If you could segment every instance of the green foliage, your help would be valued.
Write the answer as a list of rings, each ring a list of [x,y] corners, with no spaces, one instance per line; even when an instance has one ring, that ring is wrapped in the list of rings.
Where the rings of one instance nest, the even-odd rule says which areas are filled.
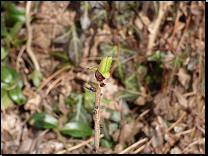
[[[92,133],[92,128],[88,125],[82,122],[78,121],[74,121],[72,122],[66,123],[61,129],[60,131],[66,134],[76,137],[83,137],[90,136]]]
[[[28,121],[29,123],[35,127],[40,128],[55,128],[59,126],[58,120],[54,117],[48,114],[44,113],[37,113],[33,115],[33,117],[32,115]]]
[[[70,59],[75,66],[77,66],[80,61],[81,56],[82,54],[83,48],[83,44],[78,35],[77,29],[78,28],[74,25],[70,27],[69,30],[62,35],[59,36],[55,39],[54,40],[55,43],[61,43],[68,42],[67,40],[69,39],[69,45],[67,49],[68,55]]]
[[[2,4],[1,8],[3,9],[7,9],[5,13],[1,15],[1,37],[3,38],[5,45],[3,48],[4,48],[4,55],[2,55],[1,60],[6,57],[6,56],[8,53],[11,46],[11,45],[16,46],[20,45],[27,40],[25,39],[27,38],[22,39],[18,39],[16,38],[18,33],[22,27],[25,23],[25,8],[16,6],[15,2],[11,1],[7,2],[3,1],[0,3]],[[9,27],[8,31],[7,28],[7,27]],[[31,18],[32,20],[32,17]]]
[[[136,72],[134,72],[126,76],[125,81],[124,79],[125,88],[128,89],[129,89],[133,91],[140,91],[140,87],[139,84],[140,80]]]
[[[101,60],[98,70],[99,68],[99,71],[106,79],[110,77],[110,73],[109,72],[112,61],[112,57],[105,57]]]
[[[8,91],[5,90],[1,88],[1,101],[3,105],[3,107],[1,107],[1,111],[2,110],[4,106],[4,109],[8,108],[10,105],[11,103],[12,105],[12,101],[8,94]]]
[[[1,94],[1,98],[3,98],[5,103],[3,103],[4,107],[6,108],[11,104],[11,100],[18,104],[20,104],[22,102],[26,101],[26,97],[22,94],[21,88],[23,87],[23,81],[22,81],[20,76],[13,68],[7,67],[1,67],[1,90],[3,93]]]
[[[20,22],[25,22],[26,18],[25,17],[25,8],[20,7],[16,6],[13,2],[9,2],[8,6],[8,10],[6,11],[8,11],[6,15],[6,20],[8,25],[11,26],[17,22],[22,21]]]
[[[89,90],[85,88],[84,89],[85,93],[84,94],[84,107],[91,113],[93,113],[94,109],[95,97],[95,93],[90,90]],[[95,87],[97,85],[91,84]]]
[[[75,93],[71,94],[73,95],[73,98],[71,98],[77,102],[73,104],[75,105],[75,111],[69,114],[68,113],[69,120],[70,122],[75,121],[80,121],[86,124],[90,124],[88,123],[92,122],[92,115],[88,113],[88,112],[83,105],[84,105],[83,102],[83,95]]]
[[[113,144],[113,142],[106,139],[101,138],[101,140],[100,141],[102,146],[107,148],[110,149],[112,148]]]
[[[110,112],[110,116],[109,120],[111,120],[111,121],[119,123],[121,120],[121,113],[118,111],[114,111],[110,109],[107,108],[106,111]]]
[[[42,79],[42,75],[40,71],[34,70],[30,75],[29,73],[28,78],[32,80],[34,85],[34,86],[38,88],[40,86],[40,82]]]

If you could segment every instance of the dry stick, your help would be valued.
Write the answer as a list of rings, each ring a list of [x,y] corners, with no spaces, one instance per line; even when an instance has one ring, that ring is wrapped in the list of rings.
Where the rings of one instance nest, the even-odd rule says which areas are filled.
[[[67,69],[71,68],[70,64],[69,66],[66,66],[62,68],[57,71],[52,75],[46,79],[36,91],[37,92],[38,92],[51,80],[57,75],[61,73],[63,71]]]
[[[32,144],[30,148],[29,154],[32,154],[32,152],[36,143],[38,139],[47,133],[50,129],[46,129],[38,135],[39,136],[34,139]]]
[[[46,89],[45,95],[49,95],[48,94],[51,90],[58,82],[67,77],[69,77],[70,80],[74,78],[74,77],[69,75],[72,73],[73,67],[72,67],[70,71],[72,71],[58,78],[51,84],[47,90]]]
[[[187,113],[188,112],[184,111],[183,115],[171,126],[166,130],[166,134],[168,132],[175,126],[180,122]]]
[[[185,148],[182,153],[186,154],[184,153],[189,151],[187,150],[196,144],[199,144],[197,143],[202,144],[202,143],[205,144],[205,138],[206,137],[202,138],[198,140],[197,140],[194,142],[188,145],[189,146]]]
[[[26,47],[27,46],[23,45],[17,57],[16,66],[16,70],[19,74],[19,65],[20,59],[23,53],[26,48]]]
[[[26,47],[27,52],[31,59],[34,64],[36,70],[39,71],[40,71],[40,68],[37,60],[36,57],[31,48],[32,36],[32,29],[30,25],[30,10],[32,1],[27,1],[26,4],[26,14],[25,12],[26,17],[26,21],[27,35],[28,33]]]
[[[136,154],[143,150],[146,146],[147,145],[144,145],[138,148],[138,149],[133,152],[133,154]]]
[[[179,17],[180,17],[182,13],[179,11],[178,12],[175,20],[175,24],[173,30],[172,37],[170,42],[169,49],[170,51],[172,48],[172,44],[176,33],[176,29],[178,26],[179,21]]]
[[[94,118],[95,128],[94,126],[95,132],[95,138],[94,142],[95,146],[95,153],[99,154],[97,153],[99,153],[99,149],[100,135],[100,109],[101,93],[101,88],[103,88],[99,85],[104,81],[97,81],[97,86],[95,96],[95,107]]]
[[[184,39],[186,33],[191,19],[191,15],[189,15],[187,21],[185,29],[183,34],[178,45],[176,49],[176,53],[178,53],[180,51],[181,45]]]
[[[64,145],[64,147],[65,147],[68,154],[69,154],[68,146],[67,146],[66,142],[62,136],[58,128],[53,128],[53,131],[57,133],[58,136],[61,140]]]
[[[185,29],[179,43],[176,49],[176,53],[178,53],[180,51],[181,45],[183,41],[188,28],[191,20],[191,14],[189,14],[186,24]],[[193,4],[193,1],[190,3]]]
[[[141,140],[140,140],[137,142],[133,144],[118,154],[123,154],[131,150],[132,149],[133,149],[139,145],[147,141],[149,139],[145,138]]]
[[[93,141],[94,139],[95,138],[91,138],[79,144],[69,148],[68,149],[69,152],[73,150],[77,149]],[[63,151],[60,151],[54,154],[62,154],[66,153],[66,150],[61,150]],[[101,138],[105,135],[103,134],[101,134],[100,137]]]
[[[51,90],[57,83],[63,79],[64,79],[70,76],[70,74],[67,74],[63,75],[55,80],[48,88],[45,93],[45,95],[49,95],[48,94]],[[72,79],[74,78],[72,77],[71,77]]]
[[[164,17],[164,15],[168,8],[168,5],[173,4],[170,2],[160,2],[160,6],[157,19],[156,18],[155,23],[153,29],[150,33],[149,37],[148,48],[147,46],[148,52],[147,50],[146,56],[148,56],[152,55],[152,49],[154,45],[154,43],[157,33],[158,30],[163,17]]]

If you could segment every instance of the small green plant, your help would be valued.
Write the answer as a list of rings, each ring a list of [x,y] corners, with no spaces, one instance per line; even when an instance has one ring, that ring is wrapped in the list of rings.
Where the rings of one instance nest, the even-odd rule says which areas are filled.
[[[95,146],[93,149],[94,152],[98,154],[99,152],[100,134],[100,129],[102,126],[100,124],[100,110],[101,92],[101,88],[105,86],[105,83],[104,85],[103,80],[108,79],[110,76],[110,68],[112,61],[112,57],[104,57],[101,61],[99,68],[95,67],[89,68],[95,70],[95,76],[97,80],[97,88],[93,87],[90,83],[86,84],[85,83],[85,88],[86,88],[92,91],[93,92],[95,92],[95,112],[93,113],[94,117],[93,117],[95,125],[94,127],[95,129],[95,138],[94,142]]]
[[[53,129],[53,131],[57,133],[57,135],[61,138],[64,145],[68,153],[69,153],[68,148],[66,143],[62,137],[61,133],[60,132],[64,133],[68,135],[70,135],[74,137],[86,137],[91,135],[92,133],[92,128],[87,124],[83,122],[76,120],[65,123],[61,128],[59,128],[59,124],[57,119],[54,117],[50,115],[43,112],[41,113],[36,113],[32,116],[30,118],[28,122],[31,125],[37,128],[52,129]]]
[[[23,81],[22,82],[21,77],[13,68],[7,67],[1,67],[1,98],[4,109],[8,108],[9,106],[12,102],[13,101],[17,104],[19,104],[25,101],[26,101],[26,97],[22,94]]]

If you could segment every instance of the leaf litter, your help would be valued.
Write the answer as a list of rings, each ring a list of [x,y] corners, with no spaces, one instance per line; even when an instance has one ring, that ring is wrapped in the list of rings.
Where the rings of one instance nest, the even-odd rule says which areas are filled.
[[[112,10],[108,12],[103,2],[55,2],[43,2],[39,6],[36,18],[31,24],[34,28],[32,46],[40,65],[41,71],[45,80],[62,67],[64,63],[74,67],[70,70],[64,70],[52,78],[36,93],[37,88],[26,78],[27,83],[32,87],[23,87],[23,93],[28,99],[26,103],[18,105],[13,104],[1,112],[1,153],[29,153],[40,154],[45,153],[49,154],[61,152],[66,153],[62,140],[53,130],[44,133],[44,129],[37,129],[26,124],[28,120],[34,113],[43,112],[47,113],[58,119],[61,126],[70,121],[81,121],[94,128],[94,124],[92,121],[93,105],[93,95],[84,90],[84,83],[96,83],[94,72],[86,68],[98,67],[98,63],[104,56],[112,54],[113,62],[117,56],[117,38],[122,46],[117,67],[105,84],[102,91],[101,114],[101,122],[106,125],[101,130],[104,136],[100,149],[100,153],[106,153],[110,154],[122,152],[126,153],[157,154],[186,154],[205,154],[205,91],[204,87],[205,83],[204,65],[205,59],[205,2],[152,2],[117,2],[107,3]],[[91,154],[93,145],[87,143],[79,147],[75,145],[82,145],[89,137],[77,138],[64,134],[61,134],[69,148],[73,148],[70,153],[75,154]],[[19,69],[23,69],[22,77],[27,77],[32,68],[28,64],[28,56],[22,58]],[[13,48],[13,53],[9,53],[7,57],[11,60],[10,65],[15,68],[19,48]],[[117,37],[113,15],[117,21],[119,32]],[[52,42],[63,35],[67,36],[60,42]],[[148,141],[133,147],[141,139],[147,139]],[[166,6],[166,12],[161,14],[160,6]],[[148,59],[147,52],[152,52],[154,59]],[[51,51],[59,55],[49,55]],[[136,75],[139,70],[141,76]],[[68,57],[59,57],[60,54]],[[72,32],[67,34],[67,29]],[[34,141],[35,147],[31,148]],[[43,136],[37,137],[43,132]],[[103,49],[110,49],[104,52]],[[85,96],[92,96],[92,99]],[[159,26],[156,30],[154,26]],[[61,77],[67,74],[69,76]]]

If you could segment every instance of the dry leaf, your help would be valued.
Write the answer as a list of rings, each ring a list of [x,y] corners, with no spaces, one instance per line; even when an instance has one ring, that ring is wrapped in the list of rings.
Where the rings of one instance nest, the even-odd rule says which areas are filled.
[[[141,106],[144,105],[146,100],[145,101],[144,97],[140,96],[134,101],[134,104]]]
[[[135,125],[135,120],[133,119],[127,124],[125,124],[125,128],[124,139],[123,141],[125,142],[132,136],[138,133],[144,125],[143,123],[139,122]],[[119,139],[121,129],[118,129],[114,132],[113,136],[112,136],[114,141],[117,142]]]
[[[179,147],[175,147],[170,150],[170,154],[182,154],[181,149],[180,151]]]
[[[102,118],[109,119],[111,114],[109,114],[111,113],[105,110],[107,109],[100,109],[100,118]]]
[[[40,104],[42,97],[41,99],[41,95],[37,94],[38,93],[31,91],[33,90],[25,90],[24,89],[23,94],[28,97],[28,99],[25,105],[24,104],[24,109],[27,110],[36,110],[36,108],[38,108]]]
[[[189,88],[189,83],[191,78],[189,74],[186,74],[184,69],[182,68],[180,68],[178,73],[177,74],[180,82],[186,90]]]
[[[113,97],[118,90],[118,86],[112,83],[108,82],[103,82],[107,85],[104,87],[103,87],[101,92],[103,93],[103,98],[105,98],[109,100],[113,99]]]
[[[179,103],[181,107],[186,108],[188,107],[188,103],[186,98],[178,91],[177,86],[174,90],[174,93],[177,98],[178,102]]]
[[[58,109],[65,115],[69,113],[70,111],[70,109],[66,107],[65,100],[65,96],[63,94],[59,94],[59,98]],[[62,88],[62,90],[63,90],[63,89]]]
[[[158,93],[154,98],[153,102],[154,102],[156,106],[155,106],[154,110],[153,108],[155,114],[158,115],[167,115],[167,120],[172,120],[173,118],[172,111],[171,113],[170,106],[170,102],[169,104],[170,98],[168,96],[160,93]]]

